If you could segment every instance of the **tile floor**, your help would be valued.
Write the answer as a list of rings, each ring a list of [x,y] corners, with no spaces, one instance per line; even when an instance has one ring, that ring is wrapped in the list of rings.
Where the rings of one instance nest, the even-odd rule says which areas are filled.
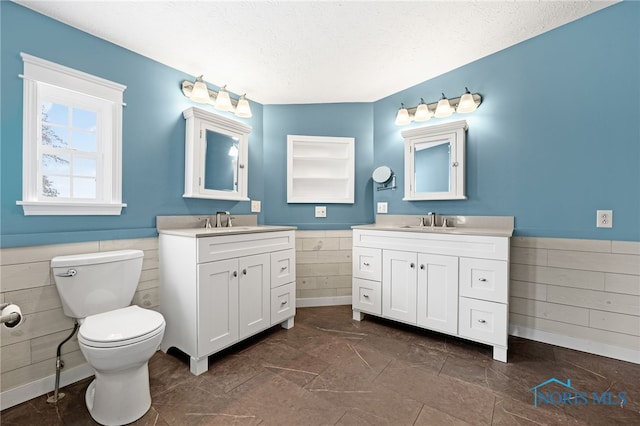
[[[352,321],[350,306],[298,308],[295,328],[287,330],[276,327],[211,358],[209,371],[201,376],[190,375],[187,360],[179,353],[157,353],[150,361],[152,408],[135,425],[487,425],[640,425],[640,366],[518,338],[510,338],[509,364],[491,360],[491,348],[371,317],[361,322]],[[62,389],[67,395],[56,406],[48,404],[43,396],[3,411],[0,420],[2,425],[94,425],[84,405],[84,392],[91,378]],[[575,391],[587,392],[588,399],[579,397],[566,406],[543,404],[535,408],[531,388],[553,377],[565,381],[570,378]],[[597,405],[592,398],[592,392],[627,392],[625,405]],[[544,390],[562,393],[563,387],[551,383]]]

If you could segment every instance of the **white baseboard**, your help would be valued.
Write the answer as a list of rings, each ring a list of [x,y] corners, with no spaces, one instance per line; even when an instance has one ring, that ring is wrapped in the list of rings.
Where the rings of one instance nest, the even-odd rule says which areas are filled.
[[[510,335],[550,344],[616,359],[633,363],[640,364],[640,350],[636,350],[594,341],[534,329],[512,324],[509,328]]]
[[[352,305],[352,296],[335,296],[333,297],[327,297],[305,298],[296,298],[296,307],[314,307],[325,306],[348,305]]]
[[[0,410],[3,410],[48,393],[54,391],[55,387],[55,373],[53,375],[10,389],[0,393]],[[86,363],[81,365],[62,370],[60,377],[60,388],[94,375],[94,370]]]

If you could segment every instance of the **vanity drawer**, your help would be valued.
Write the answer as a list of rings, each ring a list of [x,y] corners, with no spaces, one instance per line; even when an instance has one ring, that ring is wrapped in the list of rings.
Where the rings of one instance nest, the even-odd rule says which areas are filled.
[[[465,337],[482,342],[507,347],[507,305],[499,303],[491,302],[463,297],[459,298],[459,324],[458,333],[461,337]]]
[[[295,250],[292,249],[278,252],[271,253],[271,288],[274,288],[295,281],[296,275]]]
[[[376,281],[381,281],[381,249],[377,249],[358,247],[353,247],[353,277],[358,278]]]
[[[381,292],[381,282],[368,280],[357,278],[353,278],[352,297],[352,308],[377,315],[382,315]]]
[[[508,263],[505,261],[471,258],[466,258],[462,257],[459,262],[460,296],[492,301],[502,303],[507,303],[508,297]]]
[[[283,322],[285,320],[294,316],[296,307],[296,290],[295,281],[276,288],[271,288],[271,325]]]

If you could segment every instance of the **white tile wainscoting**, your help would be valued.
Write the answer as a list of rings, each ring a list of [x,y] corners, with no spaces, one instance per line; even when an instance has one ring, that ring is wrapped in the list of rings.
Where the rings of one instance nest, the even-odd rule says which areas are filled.
[[[352,272],[352,230],[324,230],[322,231],[296,231],[296,268],[297,306],[301,307],[351,304]]]
[[[510,330],[514,335],[633,362],[640,363],[640,242],[520,237],[511,239]],[[144,250],[145,254],[142,274],[134,302],[144,307],[155,309],[159,305],[158,248],[157,238],[145,238],[0,249],[0,301],[10,301],[20,305],[27,321],[17,329],[11,330],[1,327],[1,410],[53,390],[55,371],[55,353],[57,345],[69,334],[73,326],[72,321],[64,316],[49,265],[53,256],[131,248]],[[352,239],[350,230],[296,231],[297,304],[301,307],[351,303]],[[61,377],[62,386],[93,374],[84,361],[75,338],[63,347],[64,368]]]
[[[511,239],[510,334],[522,337],[632,362],[640,364],[640,242],[521,237],[515,237]]]

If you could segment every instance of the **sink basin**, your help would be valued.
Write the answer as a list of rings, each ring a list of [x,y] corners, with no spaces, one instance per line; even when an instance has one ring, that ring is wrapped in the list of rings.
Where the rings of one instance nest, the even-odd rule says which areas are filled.
[[[445,232],[450,230],[454,230],[457,228],[453,227],[443,227],[439,226],[433,227],[428,226],[412,225],[403,225],[405,226],[401,226],[401,228],[408,229],[413,229],[424,232]]]
[[[234,226],[232,227],[204,228],[203,231],[213,233],[221,233],[242,232],[258,230],[261,228],[258,226]]]

